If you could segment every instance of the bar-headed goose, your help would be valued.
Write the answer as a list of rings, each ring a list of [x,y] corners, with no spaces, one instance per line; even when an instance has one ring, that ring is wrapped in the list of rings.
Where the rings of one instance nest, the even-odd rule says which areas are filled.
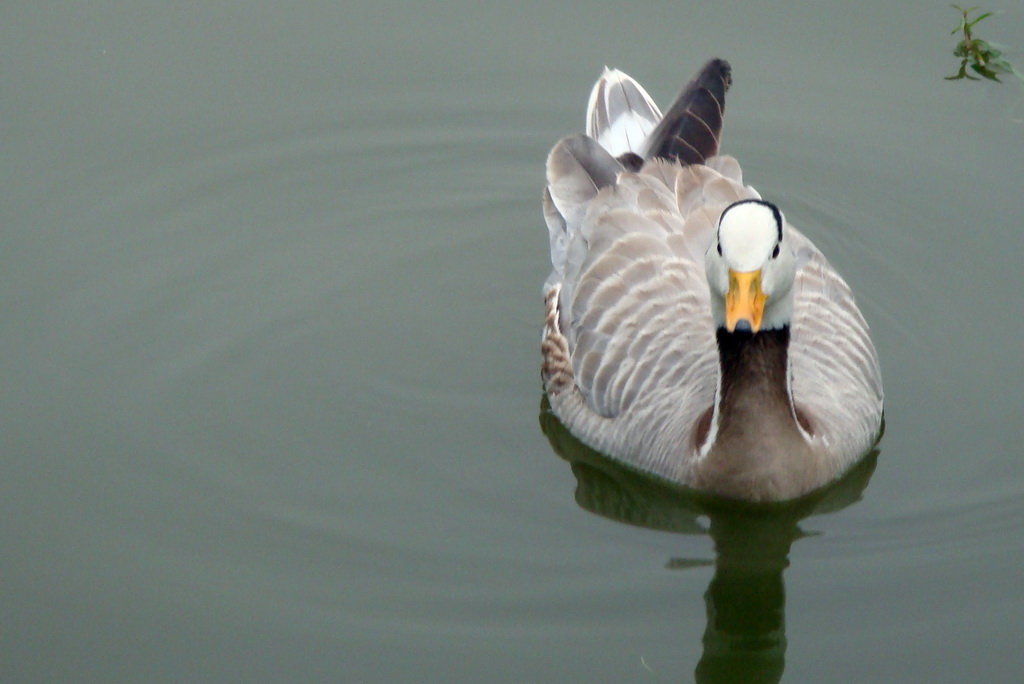
[[[562,139],[548,155],[544,210],[550,233],[553,271],[545,286],[546,320],[543,336],[543,378],[552,411],[579,440],[623,462],[683,485],[733,498],[767,501],[795,498],[833,481],[871,449],[879,434],[882,417],[882,390],[877,355],[850,289],[810,240],[787,223],[780,209],[743,184],[740,167],[732,157],[717,156],[725,93],[731,82],[730,66],[722,60],[709,61],[664,116],[641,86],[622,72],[607,70],[592,90],[585,134]]]

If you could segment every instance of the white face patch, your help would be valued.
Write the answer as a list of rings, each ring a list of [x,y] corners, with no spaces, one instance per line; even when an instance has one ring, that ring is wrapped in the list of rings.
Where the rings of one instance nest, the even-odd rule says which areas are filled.
[[[774,213],[770,207],[759,202],[743,202],[729,207],[721,217],[718,232],[722,256],[728,267],[738,272],[749,272],[762,268],[771,256],[779,240],[779,224]]]

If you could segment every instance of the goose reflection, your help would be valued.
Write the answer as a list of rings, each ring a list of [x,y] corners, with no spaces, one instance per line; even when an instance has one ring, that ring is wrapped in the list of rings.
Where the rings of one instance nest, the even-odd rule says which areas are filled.
[[[704,595],[707,623],[703,638],[703,654],[694,671],[697,683],[738,682],[761,683],[781,681],[786,652],[784,570],[789,565],[788,554],[794,541],[810,534],[800,529],[800,521],[806,517],[840,510],[859,500],[876,466],[877,450],[868,455],[842,479],[799,500],[782,504],[743,504],[710,497],[658,481],[616,463],[577,441],[547,408],[546,399],[542,401],[540,424],[556,453],[569,463],[578,484],[574,495],[579,506],[590,512],[635,526],[684,534],[709,535],[714,543],[714,560],[673,558],[666,564],[671,570],[713,565],[714,574]]]

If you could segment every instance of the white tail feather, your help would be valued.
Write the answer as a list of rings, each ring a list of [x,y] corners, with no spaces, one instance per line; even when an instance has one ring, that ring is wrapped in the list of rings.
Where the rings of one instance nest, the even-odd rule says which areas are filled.
[[[614,157],[630,152],[643,156],[645,141],[662,117],[659,108],[641,85],[621,70],[607,68],[592,89],[588,105],[586,120],[586,134],[597,141]]]

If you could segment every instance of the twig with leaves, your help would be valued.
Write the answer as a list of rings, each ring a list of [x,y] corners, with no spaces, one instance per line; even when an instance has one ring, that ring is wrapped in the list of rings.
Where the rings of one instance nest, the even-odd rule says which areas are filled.
[[[978,10],[978,7],[965,8],[955,5],[951,5],[962,14],[959,25],[952,31],[950,35],[962,34],[962,38],[958,42],[953,54],[962,59],[958,73],[952,76],[946,77],[946,80],[958,80],[962,79],[981,80],[967,72],[968,65],[974,72],[987,79],[999,82],[998,74],[1012,74],[1024,80],[1024,75],[1005,59],[1002,55],[1003,46],[973,37],[972,29],[982,20],[994,14],[986,11],[972,19],[970,15]]]

